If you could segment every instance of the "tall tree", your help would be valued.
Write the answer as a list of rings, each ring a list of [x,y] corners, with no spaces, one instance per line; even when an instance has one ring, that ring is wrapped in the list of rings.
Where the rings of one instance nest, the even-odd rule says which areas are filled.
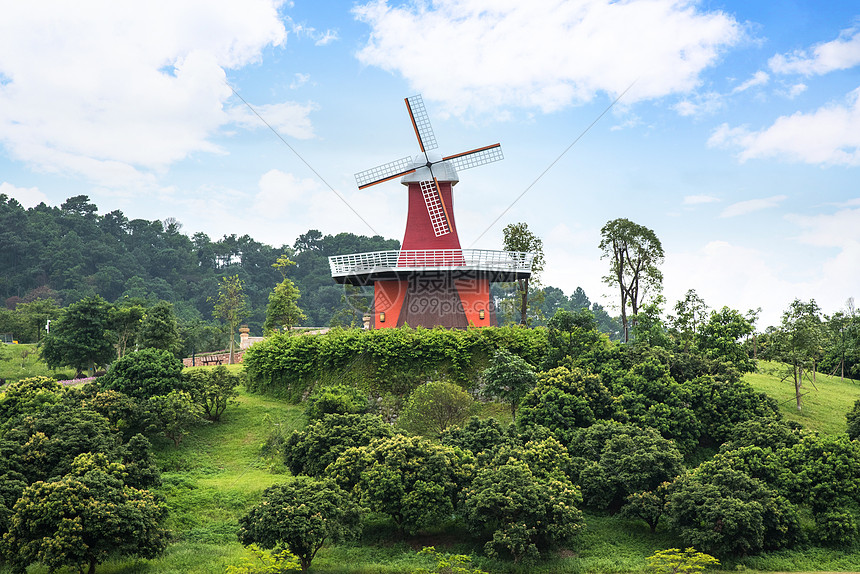
[[[686,352],[692,343],[701,327],[708,319],[708,307],[703,299],[698,295],[694,289],[689,289],[683,299],[678,301],[674,307],[675,315],[669,317],[669,323],[673,328],[681,346]]]
[[[111,325],[116,337],[117,358],[122,358],[127,351],[129,345],[133,345],[139,331],[145,312],[142,305],[135,303],[126,304],[124,303],[113,308],[111,314]]]
[[[628,321],[627,308],[631,308],[633,320],[649,294],[661,292],[662,286],[662,273],[658,266],[663,263],[664,253],[660,240],[652,230],[626,219],[620,218],[608,222],[601,230],[601,241],[599,246],[603,253],[601,258],[610,258],[610,271],[602,280],[608,285],[618,287],[620,292],[623,338],[625,342],[629,341],[630,325]]]
[[[774,343],[777,358],[788,364],[790,370],[789,375],[793,379],[795,387],[796,405],[798,411],[802,410],[802,391],[804,372],[810,368],[814,369],[817,356],[820,353],[823,341],[823,333],[820,308],[814,299],[806,302],[795,299],[783,314],[781,324],[774,335]]]
[[[177,356],[181,353],[182,347],[181,337],[179,328],[172,304],[166,301],[160,301],[146,311],[141,324],[138,338],[141,348],[152,348],[165,350]]]
[[[243,282],[237,274],[231,277],[222,277],[219,286],[219,290],[213,311],[214,316],[223,320],[227,323],[229,332],[229,363],[234,364],[234,355],[235,333],[239,324],[247,315],[247,304],[243,289]]]
[[[286,278],[270,293],[266,313],[266,320],[263,328],[267,330],[284,328],[288,330],[305,320],[306,316],[297,303],[301,295],[298,289],[291,280]]]
[[[531,276],[517,280],[517,293],[520,304],[520,324],[527,325],[527,319],[529,287],[530,278],[535,287],[540,285],[540,274],[544,267],[545,260],[542,240],[531,232],[526,223],[508,224],[503,230],[504,238],[504,249],[507,251],[533,253],[534,257],[532,261]]]
[[[69,366],[76,368],[76,376],[80,376],[84,369],[94,370],[96,365],[106,365],[115,359],[116,353],[109,330],[111,326],[111,305],[99,296],[95,295],[68,306],[60,317],[52,324],[50,333],[45,337],[41,353],[50,368]]]

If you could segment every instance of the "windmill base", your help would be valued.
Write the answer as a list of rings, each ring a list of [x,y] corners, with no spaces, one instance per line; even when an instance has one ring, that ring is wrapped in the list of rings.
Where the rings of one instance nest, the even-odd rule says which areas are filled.
[[[495,306],[490,297],[490,279],[475,272],[436,272],[432,273],[415,273],[389,280],[374,281],[374,309],[372,325],[376,329],[399,327],[405,325],[412,327],[440,327],[465,329],[471,326],[497,326]]]

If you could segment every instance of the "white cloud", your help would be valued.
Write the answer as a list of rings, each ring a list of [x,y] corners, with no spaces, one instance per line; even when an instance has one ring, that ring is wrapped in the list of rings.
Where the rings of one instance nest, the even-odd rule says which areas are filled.
[[[290,89],[297,89],[308,83],[310,80],[310,74],[296,73],[293,80],[290,85]]]
[[[715,92],[708,92],[701,94],[693,94],[690,99],[685,99],[674,105],[673,108],[680,116],[686,117],[712,114],[720,110],[723,106],[724,96]]]
[[[706,195],[688,195],[683,198],[683,205],[695,205],[702,204],[713,203],[721,201],[720,199],[712,196]]]
[[[748,214],[753,212],[776,207],[788,197],[784,195],[777,195],[772,197],[748,200],[735,203],[727,206],[719,216],[723,218],[734,217]]]
[[[860,202],[855,200],[846,203],[846,207],[831,214],[806,215],[794,214],[788,215],[787,219],[795,226],[803,230],[797,240],[807,244],[825,247],[836,247],[842,249],[854,244],[860,244]],[[860,259],[856,259],[853,267],[860,267],[856,264]]]
[[[229,110],[229,116],[234,123],[249,129],[261,128],[267,129],[261,118],[279,133],[300,139],[308,139],[314,137],[314,130],[309,116],[310,112],[317,109],[316,104],[300,104],[293,102],[285,102],[277,104],[257,105],[250,104],[257,113],[252,112],[243,102]]]
[[[842,31],[836,40],[819,44],[812,48],[811,54],[806,50],[798,50],[786,55],[779,54],[772,57],[767,64],[774,73],[788,74],[818,75],[837,70],[849,69],[860,64],[860,29],[851,28]]]
[[[28,208],[33,207],[43,202],[50,205],[48,197],[36,187],[30,188],[23,188],[17,187],[7,182],[2,182],[0,185],[0,195],[5,195],[18,201],[23,207]]]
[[[336,31],[326,30],[325,32],[319,35],[315,42],[315,46],[324,46],[329,44],[339,39],[339,37]]]
[[[770,75],[763,71],[757,71],[750,79],[735,87],[732,91],[732,93],[737,93],[745,91],[753,87],[761,86],[767,84],[770,79]]]
[[[0,87],[0,140],[12,157],[47,170],[81,174],[102,185],[113,186],[119,180],[147,178],[147,171],[157,172],[195,152],[218,152],[208,139],[230,119],[223,109],[232,92],[225,83],[225,69],[237,69],[260,60],[264,47],[282,45],[289,34],[278,14],[279,0],[191,0],[180,2],[161,0],[138,4],[96,0],[82,3],[5,3],[0,24],[0,73],[5,79]]]
[[[699,74],[717,61],[722,51],[737,43],[743,35],[741,27],[733,18],[723,12],[699,10],[692,0],[658,0],[618,2],[599,0],[568,2],[561,0],[439,0],[431,4],[417,1],[390,7],[385,0],[378,0],[355,7],[356,18],[372,27],[369,40],[357,55],[361,62],[400,74],[427,98],[444,102],[455,114],[470,109],[481,111],[500,106],[536,107],[547,112],[590,100],[598,93],[619,94],[635,80],[635,86],[624,100],[628,102],[690,91],[700,84]]]
[[[830,104],[810,113],[798,113],[778,118],[771,126],[760,131],[752,131],[745,127],[731,127],[724,123],[715,130],[708,142],[710,146],[742,148],[738,156],[743,161],[750,159],[774,157],[792,161],[812,164],[860,166],[860,88],[850,93],[845,104]]]

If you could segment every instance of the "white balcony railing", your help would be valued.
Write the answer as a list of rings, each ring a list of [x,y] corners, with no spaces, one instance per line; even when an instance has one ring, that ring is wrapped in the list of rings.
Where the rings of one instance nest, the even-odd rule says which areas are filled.
[[[332,277],[414,269],[463,269],[498,272],[530,272],[534,253],[470,249],[446,249],[444,250],[399,250],[372,252],[329,257]]]

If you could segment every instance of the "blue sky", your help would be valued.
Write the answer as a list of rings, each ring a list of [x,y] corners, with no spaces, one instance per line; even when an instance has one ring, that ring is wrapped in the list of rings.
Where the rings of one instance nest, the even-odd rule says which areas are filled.
[[[421,92],[441,150],[447,154],[501,141],[505,160],[461,173],[454,206],[463,247],[500,248],[504,224],[523,221],[544,240],[548,264],[542,280],[570,292],[581,285],[592,299],[611,307],[617,296],[600,282],[608,266],[598,250],[602,225],[621,216],[655,230],[666,251],[664,294],[670,306],[693,288],[713,307],[763,308],[760,327],[776,323],[791,300],[815,298],[829,314],[860,293],[860,6],[855,2],[760,2],[481,0],[318,2],[255,0],[23,2],[0,0],[0,191],[31,207],[41,201],[57,206],[67,197],[86,193],[104,213],[120,208],[129,218],[179,219],[185,233],[245,234],[274,245],[290,244],[309,228],[402,238],[406,205],[405,188],[395,181],[358,192],[353,173],[418,152],[402,98]],[[232,93],[231,86],[283,136],[288,148]],[[632,83],[620,101],[565,154],[565,149]]]

